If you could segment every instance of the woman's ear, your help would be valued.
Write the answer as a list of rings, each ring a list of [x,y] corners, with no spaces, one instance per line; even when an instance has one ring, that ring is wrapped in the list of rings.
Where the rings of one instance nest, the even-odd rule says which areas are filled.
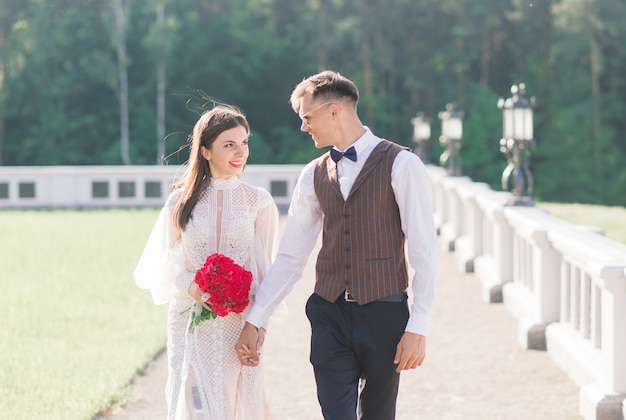
[[[205,160],[210,160],[210,150],[203,146],[201,146],[201,153]]]

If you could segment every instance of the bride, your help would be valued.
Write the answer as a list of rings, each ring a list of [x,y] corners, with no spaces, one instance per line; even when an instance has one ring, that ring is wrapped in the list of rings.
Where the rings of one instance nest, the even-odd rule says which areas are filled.
[[[220,419],[269,419],[263,384],[262,368],[242,366],[238,357],[246,358],[246,354],[236,354],[235,348],[247,311],[205,320],[190,329],[190,318],[201,311],[201,305],[209,309],[202,296],[203,292],[194,281],[195,272],[204,265],[207,256],[217,253],[226,256],[254,274],[249,298],[252,303],[256,289],[273,260],[278,232],[278,211],[268,191],[243,183],[238,177],[244,169],[249,153],[248,147],[249,125],[241,111],[232,106],[218,105],[202,115],[194,126],[188,168],[168,198],[158,218],[133,275],[139,287],[149,289],[156,304],[169,303],[167,352],[168,356],[168,377],[166,392],[169,419]]]

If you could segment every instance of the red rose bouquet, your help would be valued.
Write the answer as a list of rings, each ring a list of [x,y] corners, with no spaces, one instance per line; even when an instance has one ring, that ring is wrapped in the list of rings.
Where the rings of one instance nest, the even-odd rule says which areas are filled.
[[[246,270],[241,266],[237,264],[230,258],[221,254],[213,254],[208,256],[203,267],[197,270],[194,280],[203,292],[202,299],[210,306],[210,310],[203,307],[199,316],[193,311],[190,326],[190,331],[203,320],[214,319],[218,316],[224,317],[231,312],[240,313],[249,305],[249,292],[253,277],[251,272]]]

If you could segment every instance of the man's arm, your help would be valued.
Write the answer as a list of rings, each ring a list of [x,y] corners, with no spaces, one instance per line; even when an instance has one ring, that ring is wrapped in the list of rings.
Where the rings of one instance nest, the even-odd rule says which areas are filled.
[[[301,276],[309,256],[317,241],[321,227],[322,218],[313,183],[313,175],[315,167],[315,160],[303,169],[294,191],[283,236],[279,246],[277,257],[257,289],[254,303],[246,318],[246,324],[236,348],[238,354],[244,345],[249,349],[253,362],[258,362],[258,328],[266,324],[272,313],[283,299],[287,296]]]
[[[415,368],[423,363],[425,355],[426,333],[432,309],[438,263],[437,240],[431,203],[429,194],[427,170],[417,156],[410,152],[404,151],[397,156],[392,169],[392,185],[400,213],[402,228],[407,240],[409,264],[414,271],[414,275],[411,281],[411,289],[413,297],[409,320],[405,329],[405,333],[398,344],[395,363],[398,363],[398,371]]]

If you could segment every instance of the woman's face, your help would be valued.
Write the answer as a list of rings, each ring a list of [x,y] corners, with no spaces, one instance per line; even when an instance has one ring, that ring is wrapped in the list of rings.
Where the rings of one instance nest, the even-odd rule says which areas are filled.
[[[249,155],[248,142],[248,134],[246,130],[243,126],[237,126],[221,133],[212,144],[211,149],[202,146],[202,155],[208,162],[212,178],[218,178],[227,179],[241,174],[247,161]]]

